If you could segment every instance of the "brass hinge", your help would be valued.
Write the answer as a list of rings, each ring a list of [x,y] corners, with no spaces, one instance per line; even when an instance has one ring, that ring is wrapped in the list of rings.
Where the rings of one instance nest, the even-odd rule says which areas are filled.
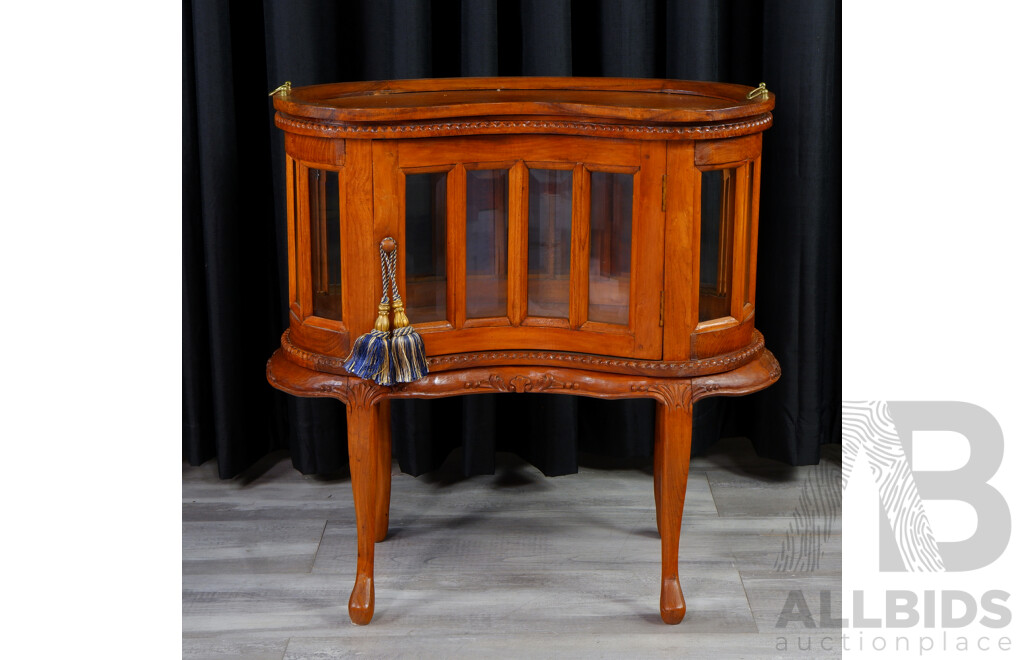
[[[659,323],[659,327],[664,327],[664,293],[663,289],[660,293],[660,300]]]
[[[666,200],[667,178],[667,174],[662,174],[662,187],[661,206],[661,210],[663,213],[666,209]]]
[[[281,85],[276,88],[267,95],[269,96],[273,96],[279,92],[284,92],[285,96],[289,94],[291,90],[291,81],[286,81]]]

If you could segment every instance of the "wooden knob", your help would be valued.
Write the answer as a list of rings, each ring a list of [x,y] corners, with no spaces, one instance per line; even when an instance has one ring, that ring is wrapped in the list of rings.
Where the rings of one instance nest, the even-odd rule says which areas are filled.
[[[394,252],[397,248],[396,240],[390,237],[386,237],[380,242],[380,246],[382,250],[386,253],[390,253]]]

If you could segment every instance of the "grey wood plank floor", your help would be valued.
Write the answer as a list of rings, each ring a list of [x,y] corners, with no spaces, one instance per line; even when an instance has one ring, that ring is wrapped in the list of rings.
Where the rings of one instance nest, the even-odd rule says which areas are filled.
[[[659,618],[660,546],[656,530],[650,466],[584,456],[579,474],[549,478],[512,455],[499,455],[496,476],[457,477],[457,453],[438,472],[416,478],[394,471],[389,538],[376,546],[376,614],[369,627],[351,625],[345,609],[355,570],[356,542],[350,482],[346,474],[333,478],[303,477],[282,454],[270,457],[234,481],[218,480],[215,463],[183,468],[182,612],[184,658],[323,659],[350,657],[521,657],[778,658],[839,656],[839,631],[775,627],[791,591],[800,590],[815,617],[822,592],[832,595],[832,616],[840,617],[841,551],[840,455],[837,446],[827,446],[820,465],[793,467],[758,458],[744,439],[722,440],[709,455],[692,460],[680,546],[680,576],[689,611],[681,625],[665,626]]]

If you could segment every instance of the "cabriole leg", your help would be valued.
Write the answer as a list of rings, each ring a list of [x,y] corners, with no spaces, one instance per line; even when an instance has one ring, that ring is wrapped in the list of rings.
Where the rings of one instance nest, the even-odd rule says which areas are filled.
[[[348,443],[349,459],[356,518],[358,546],[357,575],[348,606],[351,620],[358,625],[369,624],[374,612],[374,591],[373,578],[374,544],[378,536],[379,526],[378,492],[381,454],[381,438],[378,432],[378,405],[351,402],[347,409]]]
[[[654,467],[655,497],[662,552],[662,579],[660,603],[661,617],[666,624],[678,624],[684,617],[686,608],[678,577],[678,554],[681,522],[689,467],[692,425],[692,414],[690,405],[687,400],[680,405],[668,405],[658,402],[656,412],[655,463]]]

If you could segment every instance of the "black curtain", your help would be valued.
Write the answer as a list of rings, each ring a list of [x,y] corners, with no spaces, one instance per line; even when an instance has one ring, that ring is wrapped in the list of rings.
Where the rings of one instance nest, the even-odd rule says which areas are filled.
[[[704,400],[695,407],[694,452],[701,452],[722,436],[749,436],[759,454],[794,464],[816,464],[822,443],[839,442],[840,315],[840,34],[838,2],[823,0],[308,0],[185,1],[183,13],[183,455],[192,465],[217,457],[222,478],[232,477],[272,450],[286,448],[300,472],[326,474],[344,467],[346,460],[344,405],[336,401],[300,399],[277,392],[265,382],[264,367],[287,324],[283,136],[274,126],[269,91],[287,79],[297,86],[340,81],[457,76],[522,75],[661,77],[757,84],[763,80],[777,96],[774,125],[764,136],[756,321],[783,367],[783,379],[762,393],[742,398]],[[650,456],[653,438],[653,403],[645,400],[611,402],[555,395],[480,396],[393,403],[394,450],[403,471],[416,475],[433,469],[461,444],[466,474],[491,473],[495,450],[514,451],[549,475],[575,472],[578,450],[620,457]]]

